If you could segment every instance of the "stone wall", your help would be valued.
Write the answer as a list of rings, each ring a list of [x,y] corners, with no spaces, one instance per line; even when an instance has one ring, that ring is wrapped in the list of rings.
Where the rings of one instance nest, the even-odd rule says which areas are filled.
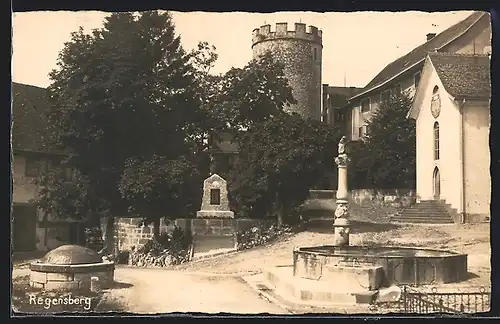
[[[160,233],[166,232],[169,226],[176,225],[186,231],[191,230],[193,235],[206,236],[219,236],[230,235],[235,232],[245,231],[263,220],[245,219],[177,219],[169,224],[162,219],[160,222]],[[130,251],[133,246],[138,247],[144,244],[153,237],[153,225],[141,226],[142,218],[117,218],[115,221],[115,237],[120,251]]]
[[[360,220],[383,221],[387,219],[393,214],[404,208],[408,207],[415,203],[416,199],[415,190],[409,189],[389,189],[385,190],[367,189],[360,189],[349,191],[350,205],[350,218]],[[311,190],[309,199],[304,204],[306,216],[309,218],[322,217],[330,217],[333,213],[336,207],[335,190]]]

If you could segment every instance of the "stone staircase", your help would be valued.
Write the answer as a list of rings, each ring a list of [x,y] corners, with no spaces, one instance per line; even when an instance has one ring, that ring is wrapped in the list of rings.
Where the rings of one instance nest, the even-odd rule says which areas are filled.
[[[454,222],[452,214],[453,214],[451,206],[442,200],[423,200],[418,203],[395,214],[391,218],[391,222],[409,223],[432,224],[453,224]]]

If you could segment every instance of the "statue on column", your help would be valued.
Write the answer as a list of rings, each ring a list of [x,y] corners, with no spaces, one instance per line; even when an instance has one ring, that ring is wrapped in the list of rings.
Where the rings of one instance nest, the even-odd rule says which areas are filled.
[[[338,155],[335,159],[335,162],[338,166],[338,183],[336,199],[337,199],[337,206],[334,215],[334,246],[348,246],[349,244],[350,224],[348,218],[349,213],[348,206],[347,174],[347,166],[349,159],[346,153],[345,147],[348,141],[344,135],[338,145]]]

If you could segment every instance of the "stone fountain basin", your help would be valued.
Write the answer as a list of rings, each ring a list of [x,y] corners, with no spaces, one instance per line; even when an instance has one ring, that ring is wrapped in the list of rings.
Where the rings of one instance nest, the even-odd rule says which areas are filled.
[[[104,259],[95,251],[85,247],[76,245],[63,245],[47,253],[43,259],[30,264],[30,286],[47,290],[56,290],[61,289],[65,290],[86,289],[90,289],[92,277],[98,277],[100,288],[106,288],[110,287],[114,280],[114,272],[115,266],[114,262]]]
[[[114,280],[114,272],[115,266],[114,262],[108,261],[104,261],[99,263],[79,264],[68,265],[60,264],[52,264],[36,262],[30,264],[30,285],[35,288],[40,288],[46,290],[56,290],[61,289],[65,290],[86,289],[90,289],[91,277],[99,277],[99,286],[102,288],[109,288],[112,284]]]
[[[307,279],[320,280],[324,271],[329,271],[328,267],[343,266],[363,267],[368,265],[375,266],[381,266],[383,270],[382,280],[385,287],[395,284],[404,284],[419,285],[456,282],[467,279],[467,255],[459,253],[454,251],[408,247],[381,246],[375,247],[351,246],[344,247],[323,246],[314,247],[300,247],[293,250],[293,275],[299,277]]]

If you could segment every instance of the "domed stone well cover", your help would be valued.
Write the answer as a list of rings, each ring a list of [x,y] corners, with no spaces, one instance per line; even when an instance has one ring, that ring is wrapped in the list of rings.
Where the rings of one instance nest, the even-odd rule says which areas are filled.
[[[102,259],[94,250],[84,247],[76,245],[63,245],[47,253],[43,259],[41,263],[50,264],[69,265],[84,264],[101,263]]]

